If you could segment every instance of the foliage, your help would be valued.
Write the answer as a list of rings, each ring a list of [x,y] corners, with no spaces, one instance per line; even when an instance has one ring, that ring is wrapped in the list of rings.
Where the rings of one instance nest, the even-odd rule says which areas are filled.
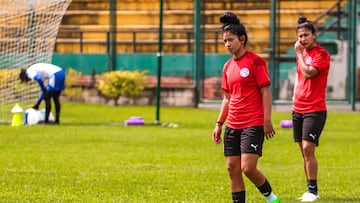
[[[1,99],[6,99],[7,101],[12,100],[12,99],[21,97],[23,92],[30,87],[26,85],[25,84],[20,82],[19,76],[20,70],[18,69],[0,69],[0,90],[1,94],[6,95],[6,98],[0,98]],[[32,84],[32,81],[28,83]]]
[[[82,97],[82,87],[76,86],[76,84],[79,79],[82,75],[83,74],[79,71],[74,70],[76,69],[69,68],[68,71],[68,75],[66,76],[65,89],[63,93],[64,93],[64,95],[71,99],[76,99],[74,100],[81,99]]]
[[[0,196],[1,202],[137,202],[158,203],[186,202],[203,203],[207,202],[222,203],[231,202],[231,196],[222,145],[214,145],[211,140],[211,134],[219,111],[212,110],[162,107],[160,121],[178,123],[178,128],[150,125],[154,119],[155,108],[151,106],[119,108],[106,105],[63,102],[62,124],[58,126],[46,126],[42,125],[21,127],[1,126],[0,131],[0,171]],[[327,122],[317,152],[319,167],[319,189],[321,198],[317,203],[351,203],[360,202],[359,191],[360,183],[357,179],[360,167],[359,146],[360,117],[358,113],[344,112],[329,112]],[[300,202],[296,199],[305,191],[306,185],[299,148],[292,140],[292,129],[283,129],[279,127],[279,121],[291,118],[291,112],[273,112],[273,121],[277,136],[270,140],[265,140],[262,156],[259,160],[258,167],[267,177],[275,193],[280,196],[282,203]],[[244,176],[246,186],[247,202],[267,202],[255,186]],[[121,122],[133,115],[142,116],[148,125],[142,126],[120,126]]]
[[[9,88],[9,84],[16,84],[17,87],[20,84],[19,75],[20,72],[19,69],[0,69],[0,89],[2,89]]]
[[[131,98],[134,98],[142,92],[145,86],[145,82],[147,71],[141,71],[135,70],[137,71],[112,71],[103,73],[99,78],[97,87],[100,92],[104,95],[117,101],[120,96],[127,96]]]

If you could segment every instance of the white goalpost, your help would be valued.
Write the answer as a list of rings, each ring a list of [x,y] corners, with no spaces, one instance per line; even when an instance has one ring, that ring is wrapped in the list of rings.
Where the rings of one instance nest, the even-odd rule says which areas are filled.
[[[11,119],[11,109],[18,102],[24,109],[32,107],[40,93],[40,89],[35,82],[32,81],[26,85],[20,83],[19,74],[21,68],[26,68],[35,63],[42,62],[50,63],[60,23],[68,6],[72,0],[1,0],[0,7],[0,123],[8,123]]]

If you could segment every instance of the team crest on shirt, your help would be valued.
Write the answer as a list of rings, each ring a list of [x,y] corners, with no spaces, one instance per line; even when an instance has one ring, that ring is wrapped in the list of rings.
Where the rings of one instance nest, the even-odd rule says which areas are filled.
[[[245,78],[246,77],[248,77],[250,72],[248,68],[247,67],[243,67],[240,71],[240,75]]]
[[[312,56],[311,58],[310,56],[306,58],[305,63],[308,65],[310,65],[312,61]]]

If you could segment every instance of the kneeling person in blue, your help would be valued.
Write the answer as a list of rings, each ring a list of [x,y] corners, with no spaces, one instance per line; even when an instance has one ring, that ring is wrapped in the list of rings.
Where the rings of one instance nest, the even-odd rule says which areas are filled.
[[[60,118],[60,102],[59,98],[61,93],[65,87],[65,72],[59,67],[55,65],[46,63],[37,63],[33,65],[26,69],[21,69],[20,78],[21,82],[27,82],[31,80],[37,81],[41,89],[41,93],[36,104],[31,108],[38,109],[40,104],[43,99],[45,100],[45,123],[49,123],[49,117],[51,109],[51,98],[53,99],[55,106],[55,123],[58,124],[60,123],[59,116]],[[48,79],[47,86],[45,86],[44,81]]]

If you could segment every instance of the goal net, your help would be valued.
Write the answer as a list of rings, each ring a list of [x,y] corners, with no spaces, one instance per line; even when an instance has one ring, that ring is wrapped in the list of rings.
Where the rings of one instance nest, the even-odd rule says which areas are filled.
[[[11,109],[16,103],[20,103],[20,105],[24,110],[31,107],[35,102],[40,93],[40,89],[33,80],[26,85],[20,83],[19,74],[21,68],[26,68],[35,63],[41,62],[50,63],[59,27],[64,14],[71,1],[72,0],[1,0],[0,9],[0,123],[8,123],[11,119]]]

